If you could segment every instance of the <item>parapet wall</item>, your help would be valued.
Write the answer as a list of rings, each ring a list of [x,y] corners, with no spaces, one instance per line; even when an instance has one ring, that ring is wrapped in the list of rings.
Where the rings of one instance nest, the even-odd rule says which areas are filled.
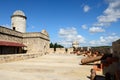
[[[9,62],[23,60],[33,58],[35,58],[43,55],[41,54],[14,54],[10,55],[0,55],[0,63]]]
[[[32,32],[28,33],[23,33],[23,38],[35,38],[33,37],[37,38],[36,37],[44,39],[49,41],[49,36],[46,35],[40,32]]]
[[[49,48],[48,52],[51,53],[60,53],[61,54],[73,52],[73,48],[56,48],[56,51],[54,51],[54,48]]]
[[[113,53],[113,55],[119,57],[120,60],[120,39],[112,43]]]
[[[99,51],[101,53],[105,54],[112,53],[110,51],[111,47],[92,47],[91,50],[93,53],[97,51]]]
[[[38,32],[33,32],[35,33],[24,33],[23,38],[23,42],[27,47],[27,53],[34,53],[38,52],[41,53],[45,53],[43,54],[47,53],[47,51],[49,48],[49,36],[47,36],[42,33]]]
[[[11,29],[0,26],[0,40],[9,41],[22,43],[22,38],[23,34],[17,31],[15,31]]]
[[[105,62],[107,62],[105,63],[106,65],[102,65],[105,66],[103,67],[103,74],[109,73],[110,75],[112,75],[111,77],[113,78],[113,80],[119,80],[119,79],[114,79],[114,78],[118,78],[116,76],[119,76],[120,75],[119,71],[120,72],[120,39],[116,41],[115,41],[112,43],[112,49],[113,49],[113,52],[112,52],[112,57],[108,57]],[[114,77],[113,77],[114,76]]]
[[[66,53],[68,52],[64,49],[66,48],[56,48],[56,53]]]

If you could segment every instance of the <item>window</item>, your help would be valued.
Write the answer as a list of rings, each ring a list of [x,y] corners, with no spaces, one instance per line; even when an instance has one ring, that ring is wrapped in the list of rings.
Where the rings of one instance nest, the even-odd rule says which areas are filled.
[[[15,27],[13,27],[13,30],[15,30]]]

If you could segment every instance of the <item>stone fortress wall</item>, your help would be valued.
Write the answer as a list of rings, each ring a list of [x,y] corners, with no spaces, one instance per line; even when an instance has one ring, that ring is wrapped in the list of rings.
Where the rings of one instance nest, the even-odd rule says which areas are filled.
[[[47,53],[47,51],[49,48],[49,40],[50,42],[49,37],[48,35],[45,35],[45,33],[37,32],[36,33],[34,32],[32,33],[24,33],[23,38],[23,42],[27,47],[28,45],[27,50],[28,52],[26,53],[43,53],[41,54],[46,53]]]
[[[30,33],[23,33],[9,29],[4,27],[0,27],[0,40],[3,41],[16,42],[25,44],[27,47],[25,48],[28,54],[29,53],[38,53],[45,52],[45,50],[48,50],[49,46],[49,36],[47,35],[45,35],[45,33],[38,32]]]
[[[50,53],[54,53],[65,54],[71,54],[69,53],[73,52],[73,48],[60,48],[56,48],[56,51],[54,51],[54,48],[49,48],[48,52]],[[65,50],[67,49],[67,51]]]
[[[22,60],[34,58],[35,58],[43,55],[41,54],[12,54],[8,55],[0,55],[0,63],[4,63],[9,62]]]
[[[117,57],[119,57],[119,60],[120,60],[120,39],[112,43],[113,52],[114,54],[113,55]],[[120,62],[120,61],[119,62]]]
[[[16,27],[16,29],[12,29],[7,28],[2,26],[0,26],[0,41],[11,42],[20,43],[25,45],[27,47],[20,47],[22,48],[15,46],[17,47],[13,46],[12,47],[10,46],[0,46],[0,54],[3,54],[0,57],[0,63],[5,62],[7,62],[19,60],[32,58],[40,56],[47,53],[47,51],[49,48],[49,37],[48,33],[44,30],[41,31],[43,32],[37,32],[27,33],[29,32],[25,33],[20,32],[17,30],[17,31],[15,30],[19,27]],[[19,52],[16,50],[24,50],[27,52],[23,53],[19,53],[23,51],[19,51]],[[13,23],[12,24],[13,26]]]
[[[120,39],[116,41],[115,40],[112,44],[113,52],[113,57],[115,57],[119,59],[117,60],[119,61],[115,62],[108,67],[108,71],[112,72],[110,73],[112,74],[116,73],[115,72],[120,71]],[[113,72],[114,72],[114,73],[113,73]]]
[[[15,53],[4,55],[3,53],[0,57],[0,63],[7,62],[15,61],[20,60],[28,59],[31,58],[38,57],[47,53],[48,53],[49,45],[49,40],[50,42],[49,37],[50,36],[46,35],[46,33],[39,32],[29,33],[23,33],[16,31],[15,31],[11,29],[0,26],[0,41],[2,41],[15,42],[24,44],[26,47],[24,47],[24,50],[26,50],[26,53]],[[5,52],[14,52],[14,48],[12,47],[8,47],[6,48],[5,46],[4,51]]]
[[[26,32],[26,21],[27,17],[25,16],[24,12],[20,10],[17,10],[12,14],[11,19],[11,28],[13,29],[5,28],[4,26],[0,26],[0,43],[1,41],[0,48],[0,52],[1,56],[0,57],[0,61],[4,62],[14,60],[12,61],[19,59],[24,59],[34,57],[48,53],[47,51],[49,50],[49,41],[50,43],[49,35],[46,30],[42,30],[41,32]],[[15,45],[13,47],[13,44],[17,44]],[[4,41],[4,45],[3,43]]]
[[[11,17],[11,27],[12,29],[7,28],[0,26],[0,41],[6,41],[5,45],[2,45],[1,44],[0,49],[7,48],[8,48],[9,52],[8,50],[8,54],[11,49],[11,53],[13,50],[13,55],[15,51],[14,50],[16,47],[16,53],[19,47],[19,49],[21,48],[22,50],[22,47],[25,52],[26,50],[26,53],[41,53],[45,52],[46,53],[49,47],[49,43],[50,39],[49,40],[49,35],[46,30],[42,30],[41,32],[26,32],[26,21],[27,17],[25,16],[24,12],[20,10],[16,10],[15,13],[14,11]],[[11,46],[9,45],[10,46],[6,46],[6,44],[9,42],[13,42],[20,43],[26,46],[27,47],[17,46],[12,46],[12,49],[10,48]],[[2,54],[3,52],[3,55],[5,50],[0,50]],[[17,52],[20,53],[20,51]]]
[[[21,32],[15,31],[11,29],[0,26],[0,40],[2,41],[6,41],[17,42],[22,43],[23,41],[22,42],[23,37],[22,39],[23,34]]]
[[[119,80],[120,78],[120,77],[116,77],[120,75],[120,39],[118,40],[113,42],[112,45],[113,52],[112,53],[112,58],[110,58],[112,59],[108,58],[108,65],[104,67],[103,68],[103,74],[110,73],[108,74],[112,75],[113,78],[119,78],[114,80]]]

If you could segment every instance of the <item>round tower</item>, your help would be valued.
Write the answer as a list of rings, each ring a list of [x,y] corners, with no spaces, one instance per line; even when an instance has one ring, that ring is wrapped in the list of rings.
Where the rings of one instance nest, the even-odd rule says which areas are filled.
[[[73,47],[78,48],[79,46],[79,42],[78,41],[74,41],[72,44]]]
[[[11,23],[12,29],[17,31],[25,33],[26,31],[26,21],[27,17],[25,16],[24,12],[20,10],[16,10],[11,17]]]

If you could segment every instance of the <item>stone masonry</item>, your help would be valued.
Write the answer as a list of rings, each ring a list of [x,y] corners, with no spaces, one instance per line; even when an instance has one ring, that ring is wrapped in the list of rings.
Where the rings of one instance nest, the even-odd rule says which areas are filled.
[[[41,53],[45,52],[45,49],[46,51],[49,47],[49,36],[45,34],[48,32],[45,33],[41,32],[27,33],[23,33],[9,29],[1,26],[0,29],[0,39],[1,41],[5,41],[16,42],[25,44],[27,47],[24,49],[28,52],[26,53],[34,53],[32,52],[37,53]]]

